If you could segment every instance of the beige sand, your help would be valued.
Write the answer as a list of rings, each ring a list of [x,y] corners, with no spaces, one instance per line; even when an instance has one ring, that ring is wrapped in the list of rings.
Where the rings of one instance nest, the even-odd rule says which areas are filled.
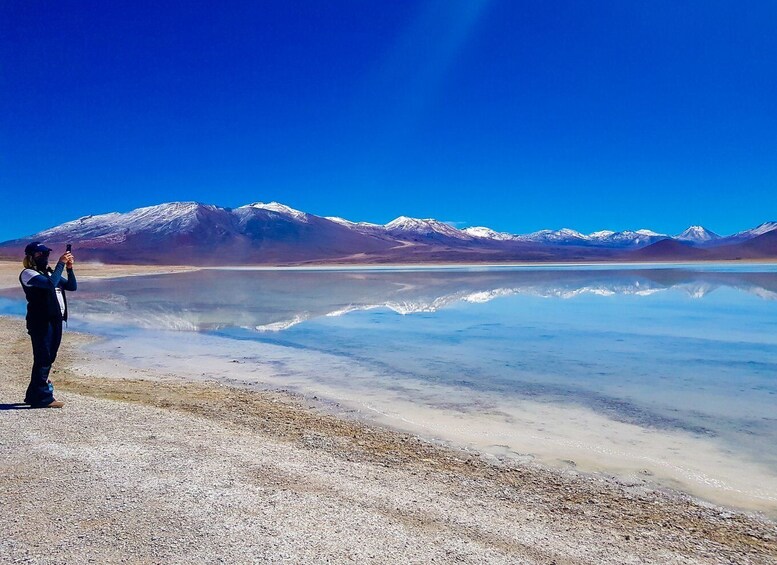
[[[473,454],[434,446],[410,436],[324,414],[305,406],[301,399],[278,392],[251,392],[206,382],[190,383],[176,377],[149,373],[144,378],[114,379],[77,375],[68,369],[75,363],[84,363],[86,336],[68,333],[54,376],[58,397],[68,402],[63,410],[4,410],[0,412],[0,551],[3,562],[85,562],[186,563],[200,562],[553,563],[774,563],[777,558],[775,522],[696,503],[688,497],[627,486],[602,478],[526,465],[490,463]],[[29,368],[30,348],[22,320],[0,318],[0,354],[6,362],[0,385],[0,402],[8,404],[22,398]]]

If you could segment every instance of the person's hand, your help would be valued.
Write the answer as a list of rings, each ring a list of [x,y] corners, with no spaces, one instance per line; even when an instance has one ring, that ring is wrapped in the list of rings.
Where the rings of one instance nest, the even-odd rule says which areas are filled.
[[[72,268],[74,258],[71,252],[67,252],[59,258],[59,262],[63,263],[65,264],[67,268]]]

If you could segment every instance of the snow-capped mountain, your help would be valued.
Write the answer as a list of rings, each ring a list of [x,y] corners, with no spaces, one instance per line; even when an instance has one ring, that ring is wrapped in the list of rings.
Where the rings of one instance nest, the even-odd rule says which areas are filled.
[[[609,230],[598,231],[587,235],[572,229],[564,228],[557,230],[542,230],[525,235],[521,235],[498,232],[485,227],[464,228],[462,231],[474,237],[499,241],[517,241],[530,242],[550,245],[573,246],[598,246],[612,248],[622,248],[646,246],[669,236],[644,229],[633,231],[627,231],[617,232]]]
[[[39,233],[42,239],[57,239],[64,235],[77,239],[90,239],[153,230],[159,232],[174,234],[187,231],[198,225],[206,218],[214,219],[219,218],[229,225],[230,221],[228,211],[216,206],[200,204],[195,202],[175,202],[140,208],[127,213],[113,213],[86,216]]]
[[[328,216],[325,219],[335,223],[339,224],[355,231],[374,234],[385,233],[385,225],[377,224],[366,222],[354,222],[340,217]]]
[[[607,230],[595,232],[588,235],[588,238],[591,243],[611,247],[639,247],[649,245],[666,238],[667,235],[659,233],[646,229],[640,229],[635,231],[625,230],[627,231],[614,232]]]
[[[726,238],[727,240],[740,241],[748,240],[773,231],[777,229],[777,222],[765,222],[754,228],[740,232]]]
[[[420,236],[431,237],[440,236],[462,240],[473,240],[472,236],[443,222],[433,219],[420,219],[401,216],[385,225],[385,229],[390,234],[400,236]]]
[[[529,241],[548,244],[571,245],[587,243],[587,237],[579,232],[567,228],[563,228],[559,230],[542,230],[523,236],[522,239]]]
[[[731,235],[718,237],[702,243],[699,245],[706,247],[716,247],[730,245],[747,242],[768,234],[777,231],[777,222],[771,222],[763,223],[753,228],[736,233]]]
[[[236,233],[234,218],[228,210],[216,206],[190,202],[174,202],[136,209],[127,213],[111,213],[99,215],[87,216],[35,234],[36,239],[52,241],[88,241],[99,246],[108,246],[121,244],[132,238],[148,238],[159,243],[163,241],[181,243],[187,239],[220,238],[227,237]]]
[[[677,240],[697,244],[702,244],[712,242],[720,238],[719,235],[701,226],[695,225],[696,226],[691,226],[681,233],[673,237]]]
[[[127,212],[86,216],[26,237],[0,244],[0,255],[16,258],[27,243],[36,240],[55,246],[73,242],[81,259],[96,259],[107,262],[230,264],[298,264],[308,262],[376,263],[449,262],[574,261],[777,258],[777,222],[767,222],[753,229],[722,237],[701,226],[693,226],[673,237],[645,229],[630,231],[601,230],[586,235],[573,229],[543,230],[524,235],[499,232],[484,226],[459,229],[433,218],[421,219],[401,216],[384,225],[351,221],[337,216],[321,217],[274,202],[256,202],[233,209],[193,202],[174,202],[140,208]]]
[[[665,238],[669,236],[644,229],[633,231],[625,231],[617,232],[609,230],[598,231],[587,235],[572,229],[564,228],[557,230],[542,230],[525,235],[518,235],[495,232],[487,228],[467,228],[463,230],[473,236],[505,241],[509,240],[539,243],[544,244],[568,246],[597,246],[619,248],[645,246]]]

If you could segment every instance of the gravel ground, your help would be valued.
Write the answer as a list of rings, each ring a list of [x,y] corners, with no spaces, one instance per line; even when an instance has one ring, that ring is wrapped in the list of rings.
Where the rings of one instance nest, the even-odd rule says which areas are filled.
[[[192,383],[126,369],[126,379],[105,378],[70,369],[89,361],[80,347],[91,338],[67,332],[53,378],[59,398],[67,402],[63,410],[33,410],[8,406],[22,399],[32,356],[22,320],[0,317],[0,353],[6,361],[0,389],[0,537],[0,562],[7,563],[362,563],[777,563],[777,529],[773,521],[701,504],[679,494],[659,492],[605,478],[482,459],[476,455],[430,444],[415,437],[344,419],[308,407],[302,399],[279,392],[244,391],[215,383]]]

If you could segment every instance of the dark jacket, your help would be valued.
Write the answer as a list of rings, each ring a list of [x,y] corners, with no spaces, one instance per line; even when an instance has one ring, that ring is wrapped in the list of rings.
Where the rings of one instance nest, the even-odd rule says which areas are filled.
[[[64,263],[59,262],[52,273],[44,273],[31,269],[24,269],[20,275],[19,279],[28,301],[27,312],[27,326],[47,323],[51,321],[67,321],[67,301],[65,291],[74,291],[78,288],[73,269],[67,269],[67,279],[62,278],[63,271],[65,267]],[[64,312],[62,312],[57,295],[57,289],[60,289],[64,305]]]

